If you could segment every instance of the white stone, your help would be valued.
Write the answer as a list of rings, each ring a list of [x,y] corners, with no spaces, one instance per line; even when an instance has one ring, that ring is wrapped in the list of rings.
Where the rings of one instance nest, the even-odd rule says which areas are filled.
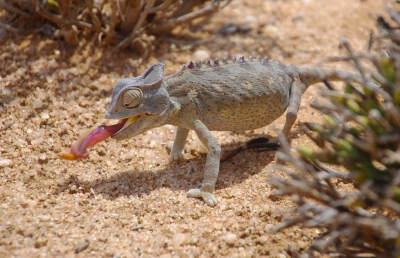
[[[200,60],[204,61],[210,58],[210,54],[209,51],[198,49],[200,50],[196,50],[193,55],[194,56],[194,60],[193,60],[194,62],[198,60]]]
[[[54,59],[55,58],[51,59],[48,63],[48,67],[53,68],[58,68],[59,66],[58,62]]]
[[[0,158],[0,167],[8,166],[12,164],[12,160],[3,158]]]
[[[233,244],[237,239],[237,235],[233,233],[229,233],[223,236],[223,240],[228,244]]]
[[[49,119],[50,117],[48,113],[42,113],[41,116],[42,119]]]
[[[172,242],[175,248],[180,246],[186,242],[189,238],[188,234],[180,233],[176,233],[178,234],[175,234],[172,240]]]
[[[276,38],[279,36],[279,28],[276,26],[272,25],[268,25],[263,28],[263,30],[264,34],[269,37]]]

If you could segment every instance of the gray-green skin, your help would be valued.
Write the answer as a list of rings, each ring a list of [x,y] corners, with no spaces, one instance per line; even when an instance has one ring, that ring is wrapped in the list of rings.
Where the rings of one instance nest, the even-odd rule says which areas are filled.
[[[354,77],[353,73],[338,69],[298,67],[266,58],[261,60],[255,59],[248,61],[242,57],[237,60],[228,62],[224,60],[222,64],[217,60],[212,64],[208,61],[204,64],[191,62],[176,73],[164,78],[164,64],[160,62],[151,66],[141,76],[123,79],[116,84],[113,90],[111,103],[105,117],[109,119],[120,119],[140,115],[139,119],[129,126],[114,134],[112,138],[119,140],[126,139],[142,133],[150,129],[167,124],[178,126],[176,138],[169,157],[170,161],[178,160],[183,158],[183,151],[189,130],[194,130],[201,141],[208,150],[204,172],[204,179],[200,189],[190,189],[186,195],[193,197],[200,197],[210,206],[216,205],[217,201],[213,194],[219,171],[221,147],[210,131],[226,131],[247,130],[263,127],[270,124],[279,117],[287,110],[285,125],[281,133],[287,137],[297,117],[302,94],[309,85],[326,80],[333,80],[338,79],[345,80]],[[129,95],[130,91],[135,93],[133,98]]]

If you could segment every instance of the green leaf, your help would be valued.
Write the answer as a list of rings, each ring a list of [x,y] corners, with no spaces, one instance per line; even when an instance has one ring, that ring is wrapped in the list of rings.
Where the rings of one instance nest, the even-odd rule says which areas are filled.
[[[357,114],[361,114],[361,109],[357,102],[353,100],[347,100],[346,102],[346,106],[355,113]]]
[[[311,148],[304,146],[299,146],[297,150],[300,155],[304,158],[311,159],[311,160],[315,160],[317,156],[317,155]]]
[[[45,7],[51,9],[49,10],[53,9],[57,11],[59,11],[59,5],[57,1],[58,0],[46,0],[44,3]]]
[[[394,60],[390,59],[383,59],[380,61],[383,72],[383,76],[390,82],[395,83],[395,79],[396,77],[395,73]]]
[[[327,115],[323,115],[323,118],[328,126],[332,128],[336,128],[337,127],[337,123],[336,122],[331,116]]]

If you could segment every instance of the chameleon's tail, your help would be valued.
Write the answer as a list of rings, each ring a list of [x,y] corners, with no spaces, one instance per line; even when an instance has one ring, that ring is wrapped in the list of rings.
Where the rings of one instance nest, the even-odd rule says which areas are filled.
[[[313,84],[325,81],[353,81],[361,83],[362,79],[360,75],[356,73],[341,69],[333,68],[329,68],[307,67],[298,67],[298,73],[300,78],[303,83],[307,86],[313,85]]]

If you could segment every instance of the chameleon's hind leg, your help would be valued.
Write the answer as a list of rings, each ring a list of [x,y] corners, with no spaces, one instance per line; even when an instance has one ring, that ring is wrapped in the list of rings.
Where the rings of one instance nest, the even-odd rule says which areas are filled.
[[[290,95],[289,104],[286,115],[286,121],[284,127],[281,132],[286,137],[288,137],[290,133],[291,129],[295,122],[297,118],[298,111],[300,106],[301,98],[303,93],[306,89],[307,88],[305,84],[301,82],[299,78],[297,78],[293,83],[291,89]]]

